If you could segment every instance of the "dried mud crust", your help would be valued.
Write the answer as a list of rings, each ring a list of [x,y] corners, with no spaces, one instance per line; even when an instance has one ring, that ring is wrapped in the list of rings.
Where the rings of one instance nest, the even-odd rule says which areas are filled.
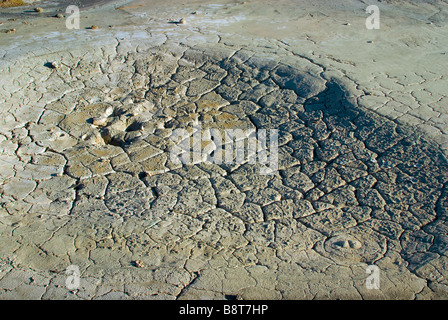
[[[3,271],[0,275],[0,298],[14,297],[20,293],[38,298],[70,297],[75,298],[221,298],[236,296],[246,299],[387,298],[446,297],[447,245],[448,169],[443,153],[420,134],[363,108],[336,79],[324,80],[321,67],[302,61],[303,68],[293,67],[273,59],[266,59],[246,50],[203,50],[177,46],[175,50],[161,49],[124,55],[117,54],[102,62],[85,56],[74,66],[48,70],[46,81],[33,83],[20,93],[28,97],[30,103],[10,106],[8,124],[1,131],[2,218],[1,225],[2,235],[10,235],[3,242],[1,253]],[[174,164],[170,159],[170,134],[177,128],[191,128],[195,121],[201,121],[203,128],[234,129],[279,129],[279,171],[273,175],[259,175],[259,166],[247,163],[228,165],[198,163],[193,165]],[[81,288],[72,292],[65,287],[65,268],[73,263],[81,268]],[[381,290],[366,290],[366,267],[369,263],[378,265],[382,273]],[[54,95],[50,102],[43,104],[30,102],[44,94]]]

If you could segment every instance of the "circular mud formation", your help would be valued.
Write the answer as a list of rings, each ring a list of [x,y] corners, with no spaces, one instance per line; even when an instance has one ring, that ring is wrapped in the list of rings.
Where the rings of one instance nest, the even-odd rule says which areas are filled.
[[[159,50],[115,56],[108,61],[98,62],[81,59],[76,65],[47,70],[46,88],[42,89],[37,82],[27,92],[30,102],[37,93],[65,92],[48,103],[21,105],[10,128],[3,129],[2,166],[13,163],[14,169],[3,173],[2,197],[4,216],[11,218],[13,235],[20,238],[13,243],[10,258],[35,270],[47,270],[62,275],[69,264],[79,265],[88,284],[77,295],[82,298],[98,297],[113,290],[128,297],[195,298],[223,298],[227,296],[262,299],[361,298],[414,298],[417,293],[436,292],[436,296],[446,295],[443,282],[448,271],[446,253],[448,242],[446,217],[448,204],[446,160],[438,149],[411,128],[401,126],[359,106],[337,79],[325,80],[319,67],[303,60],[293,67],[273,59],[261,58],[248,51],[205,51],[180,47],[175,50]],[[206,134],[207,129],[278,130],[278,168],[270,174],[260,174],[261,164],[245,160],[232,163],[215,163],[201,159],[192,164],[176,163],[169,155],[175,143],[171,138],[176,129],[183,129],[192,136],[200,122],[202,138],[200,147],[214,154],[220,146]],[[366,266],[378,265],[382,273],[381,290],[366,290]],[[67,294],[50,279],[46,295]]]

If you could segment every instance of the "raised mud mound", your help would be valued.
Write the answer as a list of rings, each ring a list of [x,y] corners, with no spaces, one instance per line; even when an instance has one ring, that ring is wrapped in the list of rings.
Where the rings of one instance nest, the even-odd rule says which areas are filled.
[[[448,272],[446,253],[447,244],[448,173],[446,161],[439,150],[411,128],[403,127],[358,106],[337,80],[325,81],[316,71],[317,65],[300,69],[272,60],[252,57],[249,51],[211,53],[185,48],[177,52],[159,51],[118,56],[106,63],[80,63],[76,68],[52,70],[56,85],[74,88],[37,111],[33,105],[21,113],[35,115],[4,135],[20,146],[9,154],[5,151],[1,161],[15,162],[14,173],[4,176],[3,206],[9,215],[26,215],[39,231],[56,229],[64,235],[53,244],[47,239],[27,239],[27,233],[22,235],[22,248],[35,242],[46,254],[17,249],[18,258],[35,269],[44,269],[48,263],[59,270],[71,263],[79,264],[92,278],[97,274],[116,274],[128,268],[129,262],[138,259],[150,272],[124,276],[120,287],[129,295],[163,295],[195,298],[239,295],[245,298],[313,298],[324,290],[329,298],[353,298],[374,293],[364,289],[365,266],[376,263],[386,273],[381,294],[386,297],[411,297],[428,286],[440,288]],[[183,165],[170,161],[171,133],[178,128],[192,130],[198,120],[204,129],[278,129],[278,171],[271,175],[259,175],[259,164],[243,163],[226,164],[206,163]],[[140,283],[140,291],[122,288],[128,283]],[[57,218],[65,222],[50,228],[46,225]],[[210,138],[202,147],[217,151]]]

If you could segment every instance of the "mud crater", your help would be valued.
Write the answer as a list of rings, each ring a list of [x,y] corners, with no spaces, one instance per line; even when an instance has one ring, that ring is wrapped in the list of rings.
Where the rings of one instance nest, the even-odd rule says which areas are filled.
[[[320,76],[279,63],[236,53],[218,58],[197,50],[189,49],[181,53],[163,52],[132,54],[116,61],[121,70],[115,87],[107,83],[101,88],[81,88],[75,93],[81,97],[73,110],[67,106],[73,102],[64,98],[47,106],[42,119],[51,119],[50,115],[56,111],[65,115],[54,120],[55,127],[69,134],[77,142],[59,152],[67,159],[63,173],[75,180],[78,188],[70,206],[70,214],[80,214],[91,205],[96,213],[118,217],[140,217],[144,219],[165,219],[168,215],[178,214],[206,229],[207,224],[221,216],[229,237],[236,234],[251,244],[275,248],[314,249],[330,259],[342,260],[346,259],[370,263],[381,257],[390,245],[408,261],[410,270],[416,271],[425,259],[413,259],[417,255],[431,256],[432,260],[444,255],[446,239],[437,235],[439,228],[446,228],[448,165],[437,147],[411,128],[401,126],[357,105],[337,79],[328,82]],[[227,165],[208,164],[182,165],[172,163],[169,157],[170,135],[175,128],[192,128],[195,121],[201,121],[203,128],[279,129],[279,171],[270,177],[257,174],[257,165],[247,163]],[[212,244],[216,240],[206,232],[197,231],[193,237]],[[439,240],[426,242],[424,251],[418,244],[421,238]],[[184,231],[180,228],[171,231],[181,237]],[[103,65],[102,69],[105,74],[111,66]]]

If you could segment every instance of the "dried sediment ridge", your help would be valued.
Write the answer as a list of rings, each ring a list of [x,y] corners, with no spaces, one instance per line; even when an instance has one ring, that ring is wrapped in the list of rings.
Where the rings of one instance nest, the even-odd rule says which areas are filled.
[[[41,67],[35,81],[11,94],[7,101],[13,101],[3,113],[1,152],[2,197],[1,234],[10,236],[2,240],[1,261],[6,272],[0,274],[4,297],[20,292],[42,298],[68,297],[79,298],[224,298],[231,295],[247,299],[388,298],[445,297],[446,255],[447,162],[437,146],[426,140],[423,135],[363,108],[339,79],[329,77],[320,66],[295,55],[296,63],[255,50],[222,46],[190,48],[184,45],[165,45],[140,52],[112,53],[102,60],[94,55],[86,55],[75,64],[53,69]],[[259,166],[247,163],[230,165],[204,164],[185,165],[172,163],[169,156],[171,134],[174,129],[190,127],[196,120],[215,128],[279,129],[279,171],[273,175],[259,175]],[[64,287],[65,267],[73,264],[81,268],[81,288],[73,292]],[[366,290],[366,267],[369,263],[378,265],[382,271],[381,290]],[[36,279],[31,284],[20,280],[30,274]],[[138,260],[141,269],[131,263]]]

